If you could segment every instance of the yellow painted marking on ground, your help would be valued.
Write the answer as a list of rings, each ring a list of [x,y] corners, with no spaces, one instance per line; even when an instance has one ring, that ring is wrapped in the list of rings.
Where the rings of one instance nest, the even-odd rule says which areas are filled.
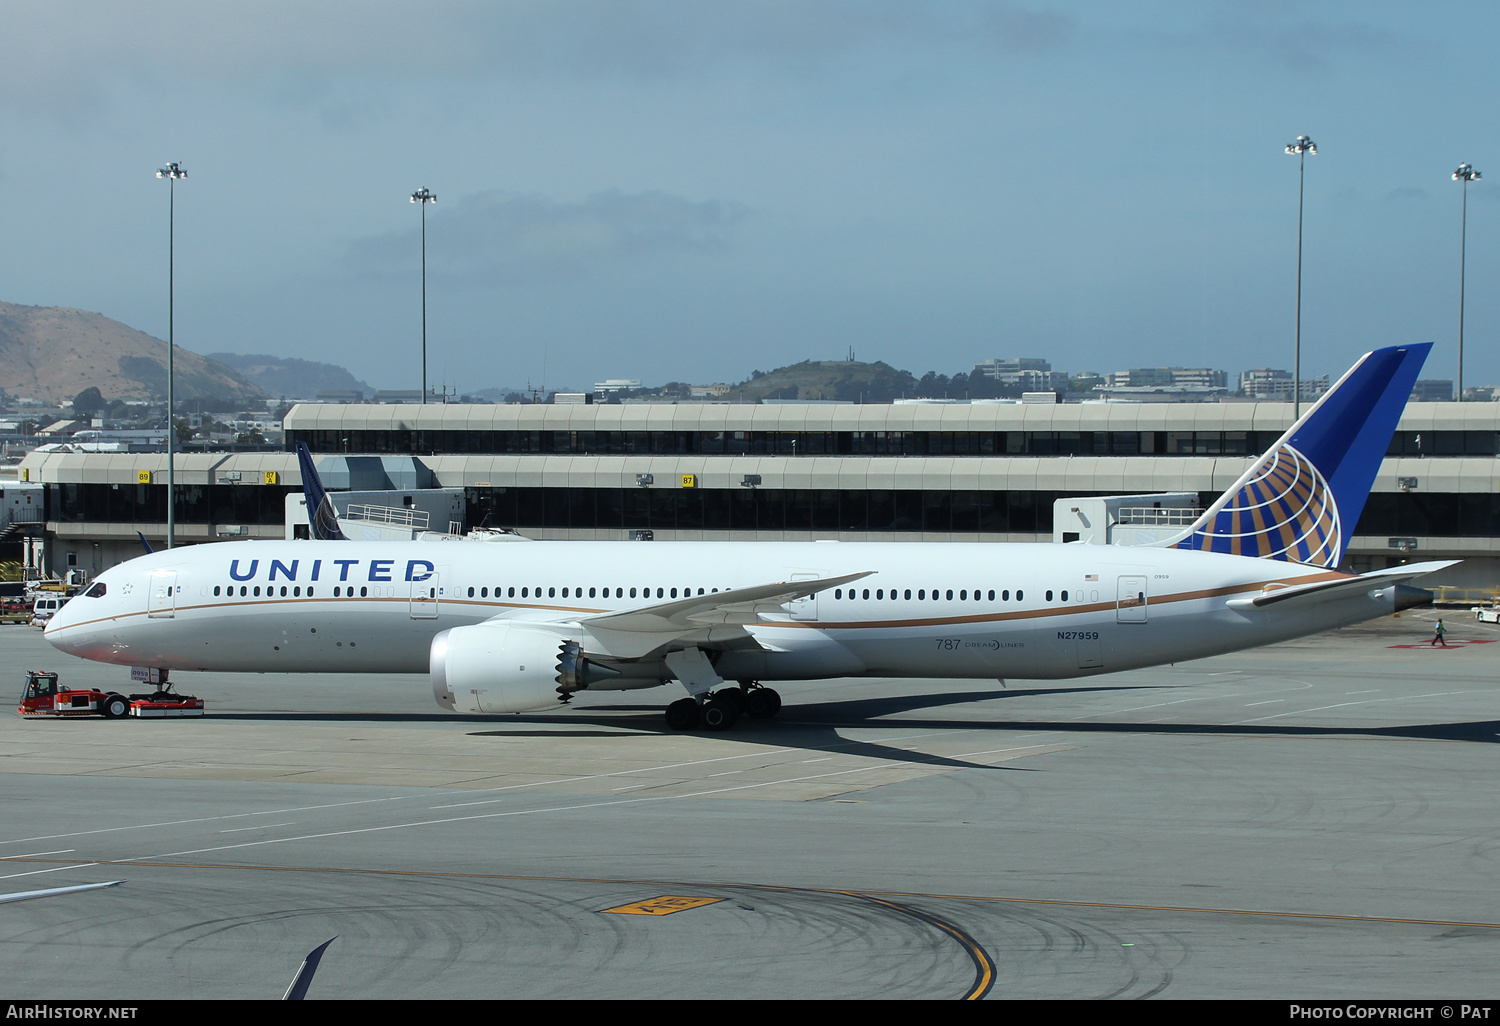
[[[685,910],[717,903],[725,899],[696,896],[663,895],[643,901],[602,910],[603,913],[610,913],[644,915],[666,915]]]

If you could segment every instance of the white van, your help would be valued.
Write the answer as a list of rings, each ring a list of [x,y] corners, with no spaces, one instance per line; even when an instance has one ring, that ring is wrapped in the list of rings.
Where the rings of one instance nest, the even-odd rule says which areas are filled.
[[[31,626],[44,627],[56,612],[68,601],[67,597],[56,595],[41,595],[35,600],[32,617],[29,622]]]

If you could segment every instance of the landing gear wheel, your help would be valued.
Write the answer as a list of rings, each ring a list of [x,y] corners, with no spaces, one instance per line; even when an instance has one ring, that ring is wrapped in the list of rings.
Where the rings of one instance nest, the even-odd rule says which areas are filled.
[[[112,719],[126,718],[129,712],[129,703],[123,696],[116,694],[110,694],[100,703],[100,711],[105,718]]]
[[[738,719],[738,711],[734,702],[716,697],[703,705],[701,709],[702,721],[703,726],[708,730],[719,731],[730,729]]]
[[[667,723],[670,729],[681,731],[691,730],[699,725],[701,718],[700,708],[695,699],[686,698],[670,704],[665,711]]]
[[[744,714],[746,710],[747,692],[739,688],[725,688],[715,692],[710,696],[710,700],[718,700],[732,704],[738,714]]]
[[[759,687],[747,693],[745,700],[745,712],[750,716],[756,718],[767,718],[775,716],[781,708],[781,698],[775,690],[763,687]]]

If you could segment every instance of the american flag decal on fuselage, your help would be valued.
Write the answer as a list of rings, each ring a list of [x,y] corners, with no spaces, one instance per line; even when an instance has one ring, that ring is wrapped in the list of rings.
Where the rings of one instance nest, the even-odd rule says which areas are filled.
[[[1336,567],[1342,551],[1340,519],[1330,486],[1315,466],[1288,443],[1270,453],[1254,475],[1201,527],[1176,544],[1178,548],[1225,553]]]

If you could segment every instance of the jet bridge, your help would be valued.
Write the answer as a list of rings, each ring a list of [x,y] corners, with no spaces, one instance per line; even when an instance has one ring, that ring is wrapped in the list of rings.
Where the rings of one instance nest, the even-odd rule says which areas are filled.
[[[1063,498],[1055,500],[1053,514],[1053,542],[1058,543],[1075,543],[1119,545],[1148,545],[1163,541],[1181,532],[1196,521],[1202,512],[1199,494],[1191,492]]]
[[[423,488],[402,490],[330,491],[328,494],[345,535],[352,540],[412,540],[425,533],[462,534],[466,518],[466,502],[462,488]],[[292,492],[286,496],[286,538],[309,538],[309,517],[304,493]]]

